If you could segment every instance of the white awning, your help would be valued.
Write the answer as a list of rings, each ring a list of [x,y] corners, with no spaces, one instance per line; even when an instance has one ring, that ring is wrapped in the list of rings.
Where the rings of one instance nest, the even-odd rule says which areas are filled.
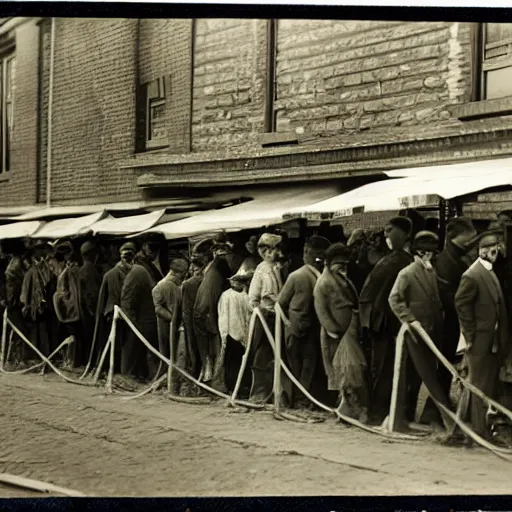
[[[55,220],[47,223],[37,232],[37,238],[56,239],[86,234],[91,230],[91,226],[108,215],[105,211],[94,213],[94,214],[76,218],[67,218]]]
[[[164,209],[146,214],[128,216],[124,217],[116,218],[110,216],[91,225],[90,230],[96,235],[104,235],[121,236],[146,231],[158,224],[178,218],[182,218],[190,215],[189,213],[171,214],[166,214]]]
[[[35,234],[38,230],[44,223],[40,221],[31,221],[29,222],[16,222],[0,226],[0,240],[9,239],[22,238],[29,237]]]
[[[459,168],[458,173],[451,169],[445,173],[438,171],[425,172],[427,168],[419,168],[417,174],[402,178],[396,178],[372,183],[324,201],[310,205],[304,208],[296,208],[286,213],[286,217],[300,216],[310,219],[324,218],[335,219],[349,216],[355,213],[383,211],[396,211],[407,208],[415,208],[438,205],[440,199],[451,199],[491,188],[512,185],[512,160],[508,167],[504,164],[493,167],[477,167],[476,164],[465,168]]]
[[[297,187],[268,189],[255,191],[252,195],[253,199],[244,203],[218,210],[210,210],[186,219],[168,223],[163,223],[147,231],[163,234],[167,240],[182,238],[186,238],[205,233],[212,233],[220,231],[234,232],[249,229],[254,229],[284,223],[283,214],[291,208],[309,204],[313,201],[327,198],[337,193],[338,189],[331,185],[313,185]]]

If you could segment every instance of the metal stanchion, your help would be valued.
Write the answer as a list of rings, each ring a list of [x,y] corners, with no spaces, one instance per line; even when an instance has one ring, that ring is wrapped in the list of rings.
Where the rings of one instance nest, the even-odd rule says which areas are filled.
[[[7,334],[7,323],[8,321],[7,308],[4,310],[3,317],[2,334],[0,350],[0,368],[2,371],[4,367],[5,355],[5,350]]]
[[[275,350],[274,373],[274,409],[276,414],[279,414],[280,410],[281,392],[281,354],[282,332],[282,323],[280,315],[276,313],[275,318]]]

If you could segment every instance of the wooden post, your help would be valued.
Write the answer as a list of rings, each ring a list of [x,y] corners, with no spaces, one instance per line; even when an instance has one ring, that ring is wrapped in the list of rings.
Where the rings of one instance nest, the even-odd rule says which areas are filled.
[[[3,317],[2,334],[0,352],[0,368],[2,371],[4,367],[5,355],[5,350],[7,334],[7,308],[4,310]]]
[[[110,359],[108,377],[107,375],[106,389],[108,392],[112,392],[112,384],[114,371],[115,359],[115,348],[117,327],[117,323],[119,319],[119,309],[117,305],[114,308],[113,322],[110,337]]]
[[[173,371],[173,367],[175,359],[174,348],[174,326],[173,322],[170,322],[169,333],[169,347],[170,349],[169,354],[170,363],[168,367],[167,380],[167,384],[168,394],[172,396],[172,387]]]
[[[274,404],[275,412],[279,412],[280,407],[281,389],[281,352],[282,330],[282,321],[278,310],[275,315],[275,346],[274,369]]]

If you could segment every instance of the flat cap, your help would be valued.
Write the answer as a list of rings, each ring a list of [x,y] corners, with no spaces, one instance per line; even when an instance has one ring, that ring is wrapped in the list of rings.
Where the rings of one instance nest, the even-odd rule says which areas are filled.
[[[61,254],[66,254],[74,251],[74,248],[70,241],[60,242],[56,247],[56,251]]]
[[[486,231],[478,235],[477,239],[479,248],[488,247],[496,245],[500,243],[500,237],[501,233],[497,231]]]
[[[119,251],[120,253],[127,252],[136,252],[136,247],[134,243],[132,242],[126,242],[121,246]]]
[[[188,272],[189,265],[187,261],[187,260],[181,258],[177,258],[172,260],[171,260],[169,264],[169,268],[175,272],[184,273]]]
[[[244,269],[240,269],[236,274],[229,278],[229,281],[247,282],[251,280],[254,275],[254,270],[247,271]]]
[[[269,233],[264,233],[260,238],[258,241],[258,247],[260,247],[264,246],[274,248],[278,245],[283,241],[283,237],[280,235],[273,234]]]
[[[413,224],[411,220],[407,217],[403,216],[392,217],[388,222],[388,226],[389,225],[393,226],[407,234],[411,234],[413,228]]]
[[[414,238],[413,244],[413,248],[417,250],[434,251],[438,249],[439,245],[439,239],[438,235],[430,231],[423,230],[423,231],[418,232]]]

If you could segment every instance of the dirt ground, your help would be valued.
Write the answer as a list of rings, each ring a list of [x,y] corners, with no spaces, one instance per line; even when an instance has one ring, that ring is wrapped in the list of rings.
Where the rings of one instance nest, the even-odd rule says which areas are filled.
[[[2,436],[0,447],[0,471],[40,480],[79,491],[91,496],[265,496],[288,495],[350,495],[509,494],[511,464],[481,449],[440,446],[428,440],[403,442],[393,441],[343,425],[331,419],[319,424],[305,424],[275,420],[270,412],[255,411],[243,413],[227,408],[221,400],[208,405],[191,405],[172,402],[162,395],[152,395],[136,400],[126,400],[119,394],[105,395],[100,388],[83,387],[63,382],[55,375],[31,375],[0,375],[0,429]],[[24,491],[0,486],[0,497],[27,496]]]

